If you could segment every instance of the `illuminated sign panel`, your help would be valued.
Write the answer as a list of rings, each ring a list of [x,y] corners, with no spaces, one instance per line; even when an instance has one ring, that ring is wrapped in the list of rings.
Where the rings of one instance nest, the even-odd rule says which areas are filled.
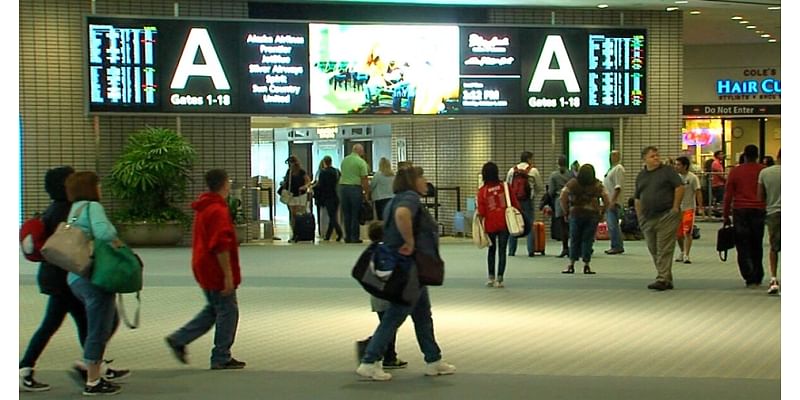
[[[139,107],[157,110],[160,103],[157,94],[157,79],[160,72],[157,68],[156,46],[158,31],[154,26],[132,23],[113,24],[107,23],[88,24],[88,76],[89,96],[91,104],[102,106],[108,111],[123,110],[129,107]]]
[[[88,41],[87,79],[89,112],[234,113],[253,115],[433,114],[646,114],[646,30],[640,29],[471,26],[441,25],[391,25],[188,20],[184,19],[127,19],[104,17],[87,17]],[[780,82],[772,78],[759,83],[764,93],[780,92]],[[751,90],[750,84],[719,83],[730,90]]]

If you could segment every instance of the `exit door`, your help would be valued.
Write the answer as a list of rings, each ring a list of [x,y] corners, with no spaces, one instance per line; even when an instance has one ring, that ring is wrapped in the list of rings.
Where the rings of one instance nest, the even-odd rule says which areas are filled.
[[[306,143],[290,142],[289,147],[289,154],[296,156],[302,169],[304,169],[309,177],[309,180],[313,180],[316,169],[313,165],[312,143]]]
[[[364,158],[367,163],[368,167],[368,173],[372,174],[372,168],[373,164],[372,157],[373,159],[372,152],[373,154],[372,144],[373,144],[371,140],[363,141],[359,141],[346,139],[344,142],[344,154],[345,156],[349,155],[352,151],[352,146],[356,144],[361,144],[364,149]]]

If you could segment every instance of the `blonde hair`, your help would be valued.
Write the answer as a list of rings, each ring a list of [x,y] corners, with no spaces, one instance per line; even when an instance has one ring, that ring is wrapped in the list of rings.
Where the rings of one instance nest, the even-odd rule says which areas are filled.
[[[379,171],[385,176],[393,176],[395,175],[393,170],[392,169],[390,161],[386,158],[382,157],[379,162]]]

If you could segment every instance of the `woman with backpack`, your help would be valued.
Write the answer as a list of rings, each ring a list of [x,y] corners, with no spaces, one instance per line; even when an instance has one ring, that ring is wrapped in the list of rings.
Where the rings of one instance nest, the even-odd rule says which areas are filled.
[[[561,273],[574,274],[574,265],[580,255],[584,263],[583,274],[594,274],[590,267],[590,263],[593,250],[593,244],[597,228],[602,212],[599,199],[603,199],[603,204],[611,204],[601,182],[595,176],[594,167],[590,164],[584,164],[579,168],[577,177],[570,180],[566,185],[560,196],[561,207],[564,211],[564,218],[569,221],[570,243],[570,265]]]
[[[41,261],[37,277],[40,292],[49,296],[43,320],[31,339],[22,359],[19,364],[19,387],[21,391],[36,392],[51,390],[49,385],[36,381],[33,376],[36,362],[51,338],[60,327],[66,315],[70,314],[75,323],[78,333],[78,340],[83,349],[87,333],[87,326],[86,313],[83,305],[72,293],[67,284],[67,272],[63,269],[46,261]],[[65,188],[65,180],[76,171],[69,165],[48,170],[45,176],[45,188],[52,201],[41,218],[45,226],[45,237],[49,237],[56,229],[59,223],[66,221],[69,213],[71,204],[68,200]]]
[[[498,166],[490,161],[483,165],[481,173],[484,184],[480,188],[476,196],[478,215],[482,217],[484,222],[484,228],[491,241],[487,254],[488,274],[487,287],[504,288],[504,274],[506,266],[506,249],[510,235],[505,220],[505,210],[509,206],[506,202],[506,197],[503,182],[500,180]],[[520,209],[520,204],[515,196],[509,196],[513,207]],[[495,271],[495,253],[499,253],[496,274]]]

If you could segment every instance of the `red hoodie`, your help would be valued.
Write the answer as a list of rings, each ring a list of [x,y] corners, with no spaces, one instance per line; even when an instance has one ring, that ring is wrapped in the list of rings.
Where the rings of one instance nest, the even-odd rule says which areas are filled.
[[[505,218],[505,212],[507,205],[502,182],[485,183],[479,190],[477,196],[478,210],[478,214],[484,217],[484,228],[487,233],[495,233],[507,230]],[[520,209],[520,205],[515,196],[509,196],[512,204],[515,208]]]
[[[205,192],[191,205],[195,212],[192,242],[193,249],[192,256],[192,269],[196,280],[203,289],[207,290],[220,291],[224,289],[224,275],[217,258],[217,254],[225,251],[229,251],[234,288],[238,287],[241,282],[237,240],[234,227],[229,213],[227,204],[223,197],[213,192]]]

